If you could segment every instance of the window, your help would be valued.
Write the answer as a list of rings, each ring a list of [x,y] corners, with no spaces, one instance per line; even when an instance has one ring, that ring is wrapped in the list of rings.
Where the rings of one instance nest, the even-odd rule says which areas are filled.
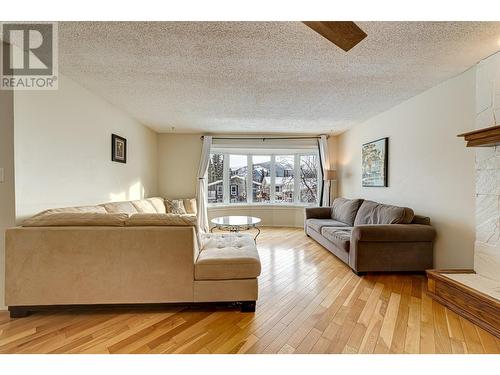
[[[230,188],[231,197],[235,197],[235,200],[238,195],[238,185],[234,184],[232,184],[231,183]]]
[[[224,155],[220,154],[211,154],[210,156],[208,172],[208,203],[223,203],[223,186],[224,164]]]
[[[229,165],[230,187],[230,203],[247,203],[247,174],[248,170],[247,155],[229,155]]]
[[[319,161],[317,155],[300,155],[300,203],[316,203],[318,200],[318,169]]]
[[[318,188],[321,177],[319,156],[316,150],[291,150],[287,153],[276,153],[280,151],[267,149],[245,154],[243,149],[234,154],[228,150],[218,150],[210,155],[210,160],[208,174],[208,204],[300,204],[309,205],[318,204],[319,198]]]
[[[270,171],[271,163],[271,157],[269,156],[254,155],[251,157],[252,163],[252,202],[259,203],[269,203],[271,195],[270,187],[271,183]]]
[[[279,187],[279,192],[277,189],[276,192],[275,201],[278,202],[293,203],[294,201],[295,180],[293,170],[294,172],[295,156],[293,155],[276,155],[275,171],[276,175],[274,181],[276,187]]]

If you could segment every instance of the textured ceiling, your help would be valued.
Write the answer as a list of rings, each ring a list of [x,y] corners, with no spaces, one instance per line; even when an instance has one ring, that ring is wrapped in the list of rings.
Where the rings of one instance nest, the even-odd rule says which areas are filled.
[[[61,22],[59,26],[59,65],[61,72],[130,114],[143,123],[160,132],[170,132],[174,126],[176,132],[204,131],[209,132],[292,132],[301,133],[338,132],[387,109],[467,69],[499,48],[500,22],[356,22],[369,36],[347,54],[300,22]]]

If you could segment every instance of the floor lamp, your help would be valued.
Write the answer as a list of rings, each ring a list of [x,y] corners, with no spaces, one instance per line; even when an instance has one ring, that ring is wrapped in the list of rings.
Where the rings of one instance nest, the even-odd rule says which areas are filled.
[[[336,180],[336,170],[326,170],[324,176],[323,180],[325,181],[329,181],[328,190],[328,206],[332,205],[331,204],[331,182]]]

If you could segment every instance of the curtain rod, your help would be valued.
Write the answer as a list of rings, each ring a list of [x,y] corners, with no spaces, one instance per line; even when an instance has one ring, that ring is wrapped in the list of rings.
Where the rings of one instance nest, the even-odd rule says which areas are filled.
[[[299,136],[295,137],[214,137],[211,139],[218,140],[250,140],[255,139],[264,141],[267,140],[287,140],[294,139],[292,140],[301,139],[320,139],[320,136]],[[201,139],[205,138],[201,135]]]

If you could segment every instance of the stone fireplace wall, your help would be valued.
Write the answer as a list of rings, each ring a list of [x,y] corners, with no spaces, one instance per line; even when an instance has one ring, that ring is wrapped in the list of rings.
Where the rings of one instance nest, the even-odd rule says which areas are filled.
[[[500,282],[500,146],[495,147],[489,147],[475,148],[476,158],[476,239],[474,253],[474,270],[480,275],[496,281]],[[500,52],[478,63],[476,73],[476,117],[475,128],[479,129],[500,124]]]

